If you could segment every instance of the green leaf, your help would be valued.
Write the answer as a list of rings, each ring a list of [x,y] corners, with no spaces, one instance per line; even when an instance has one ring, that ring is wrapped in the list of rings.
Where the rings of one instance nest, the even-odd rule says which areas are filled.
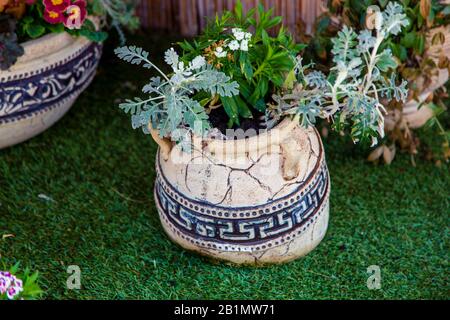
[[[400,42],[404,47],[409,48],[413,48],[415,45],[417,37],[417,33],[415,32],[411,32],[409,33],[408,33],[402,38]]]
[[[292,89],[294,87],[294,83],[295,83],[297,79],[296,74],[294,69],[289,72],[283,85],[284,88],[288,89]]]
[[[32,274],[28,279],[28,280],[30,283],[34,283],[37,279],[39,275],[39,272],[36,272]]]
[[[424,52],[425,48],[425,36],[423,35],[417,36],[414,48],[415,52],[421,55]]]
[[[224,109],[228,116],[230,120],[230,123],[239,125],[240,124],[238,115],[239,115],[238,107],[233,97],[220,97],[222,103],[224,107]]]
[[[262,40],[264,45],[269,45],[270,43],[270,38],[266,30],[262,30]]]
[[[178,45],[185,51],[195,51],[194,47],[186,40],[182,41],[184,42],[179,42]]]
[[[87,19],[86,19],[82,27],[82,29],[86,29],[93,32],[96,31],[96,27],[94,23],[91,20]]]
[[[235,14],[238,20],[242,20],[243,12],[243,8],[242,4],[240,0],[238,0],[235,6]]]
[[[382,8],[386,7],[386,6],[389,1],[390,0],[378,0],[379,3]]]
[[[266,26],[267,30],[268,29],[272,28],[282,23],[282,17],[278,16],[280,17],[276,17],[269,21],[269,22]]]
[[[257,100],[255,104],[254,103],[254,108],[260,112],[265,112],[266,108],[266,104],[263,98],[262,98],[258,100]]]
[[[65,31],[65,28],[63,24],[48,24],[47,27],[52,33],[61,33]]]
[[[250,98],[252,94],[252,89],[249,84],[245,81],[244,80],[240,80],[239,82],[238,80],[239,88],[240,92],[243,97],[247,100],[250,100]]]
[[[300,43],[299,44],[295,44],[294,49],[295,51],[299,52],[303,50],[308,47],[308,44]]]
[[[41,37],[45,32],[45,28],[41,25],[35,23],[25,24],[24,29],[25,31],[30,38],[35,39]]]
[[[245,52],[241,52],[239,62],[240,60],[240,64],[241,72],[245,77],[247,80],[251,80],[253,76],[253,69],[251,64],[249,58],[248,54]]]
[[[251,118],[253,117],[252,113],[245,102],[238,96],[233,97],[233,98],[237,106],[239,115],[244,118]]]
[[[9,269],[10,273],[14,274],[17,273],[18,270],[20,266],[20,262],[17,262],[10,270]]]
[[[108,33],[100,31],[91,31],[87,29],[82,28],[80,31],[80,35],[85,37],[90,40],[94,42],[100,43],[106,40],[108,36]]]
[[[20,21],[24,24],[29,24],[33,22],[34,20],[35,19],[31,16],[26,16]]]
[[[260,19],[263,19],[265,14],[264,11],[265,11],[264,6],[261,2],[258,5],[258,12],[260,16]]]
[[[97,16],[103,16],[105,13],[105,9],[102,3],[102,1],[98,0],[93,0],[92,3],[92,13]]]
[[[259,96],[261,97],[265,97],[268,91],[268,82],[267,78],[261,78],[261,79],[258,84],[257,88],[259,91]]]
[[[405,47],[400,44],[391,43],[390,46],[391,49],[394,55],[398,58],[403,62],[407,60],[407,51]]]
[[[377,60],[376,65],[382,72],[386,72],[390,69],[394,69],[397,68],[397,63],[393,57],[391,52],[389,49],[385,49],[379,56]]]
[[[316,33],[319,34],[325,31],[329,26],[331,22],[331,20],[329,16],[323,16],[322,18],[318,18],[318,20],[316,23]]]
[[[108,35],[106,32],[98,31],[97,32],[95,24],[91,21],[92,20],[87,19],[84,23],[82,27],[79,32],[81,36],[83,36],[92,41],[95,42],[99,43],[104,41],[107,39]]]

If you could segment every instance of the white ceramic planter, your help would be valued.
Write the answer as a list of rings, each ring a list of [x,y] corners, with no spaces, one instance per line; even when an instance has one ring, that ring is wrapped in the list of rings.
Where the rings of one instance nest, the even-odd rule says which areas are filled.
[[[0,71],[0,149],[22,142],[44,131],[56,122],[68,111],[82,91],[89,85],[93,78],[101,55],[101,45],[92,43],[82,37],[74,38],[65,33],[51,34],[35,40],[24,43],[25,54],[19,58],[18,62],[7,71]]]
[[[155,184],[155,200],[163,227],[170,238],[183,247],[209,257],[239,264],[262,264],[286,262],[305,255],[316,247],[324,237],[328,226],[330,182],[323,148],[320,137],[315,129],[303,129],[295,122],[287,119],[271,131],[249,138],[238,140],[212,140],[202,141],[195,139],[193,153],[187,153],[154,135],[161,148],[157,156],[157,178]]]

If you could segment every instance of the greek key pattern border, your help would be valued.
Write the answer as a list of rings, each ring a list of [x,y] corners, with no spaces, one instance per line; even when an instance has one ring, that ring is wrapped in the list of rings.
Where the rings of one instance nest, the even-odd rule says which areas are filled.
[[[163,186],[161,176],[158,176],[155,186],[155,198],[160,216],[171,228],[177,235],[183,237],[197,245],[214,248],[214,244],[220,250],[242,250],[249,246],[255,246],[259,244],[268,246],[271,242],[275,246],[280,244],[284,241],[289,241],[292,236],[304,232],[309,226],[326,208],[329,195],[329,176],[326,164],[323,164],[316,173],[315,177],[306,190],[293,192],[289,198],[295,200],[287,207],[274,206],[269,213],[256,217],[233,219],[207,215],[194,211],[180,199],[176,200]],[[202,207],[214,209],[210,204],[203,204]]]

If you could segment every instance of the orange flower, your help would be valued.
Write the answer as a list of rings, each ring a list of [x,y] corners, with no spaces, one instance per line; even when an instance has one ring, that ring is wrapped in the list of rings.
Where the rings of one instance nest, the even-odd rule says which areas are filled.
[[[26,9],[26,5],[24,0],[17,1],[13,0],[0,0],[0,12],[4,12],[15,17],[17,19],[18,19],[22,18],[25,13]]]
[[[4,11],[6,7],[9,3],[10,0],[0,0],[0,13]]]

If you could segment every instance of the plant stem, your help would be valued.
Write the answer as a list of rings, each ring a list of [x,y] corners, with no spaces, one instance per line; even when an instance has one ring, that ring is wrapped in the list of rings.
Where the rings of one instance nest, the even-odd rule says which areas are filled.
[[[381,32],[377,31],[377,35],[376,42],[372,51],[370,58],[370,62],[368,66],[368,70],[366,79],[366,83],[364,87],[363,93],[366,94],[372,83],[372,78],[373,70],[376,64],[377,53],[380,46],[384,38],[384,33],[379,33]]]

